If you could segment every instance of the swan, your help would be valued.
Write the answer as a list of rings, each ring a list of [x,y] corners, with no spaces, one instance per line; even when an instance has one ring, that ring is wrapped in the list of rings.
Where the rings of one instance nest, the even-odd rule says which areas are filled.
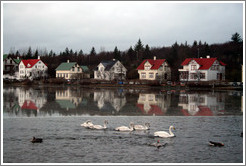
[[[143,124],[145,125],[134,125],[134,130],[149,130],[150,124],[148,123]]]
[[[175,131],[175,127],[174,126],[170,126],[169,129],[169,133],[168,133],[164,131],[160,131],[154,132],[154,136],[163,137],[164,138],[172,137],[176,136],[172,133],[171,129],[174,129]]]
[[[42,143],[43,139],[41,138],[37,138],[33,137],[31,141],[33,143]]]
[[[133,131],[134,130],[133,126],[134,128],[134,124],[132,122],[128,125],[131,127],[123,126],[121,126],[114,129],[117,131]]]
[[[91,128],[92,125],[93,127],[93,123],[89,120],[87,120],[87,121],[80,125],[83,127],[87,128]]]
[[[107,128],[106,124],[107,126],[108,122],[109,121],[105,120],[104,123],[103,127],[102,125],[93,125],[89,128],[94,129],[100,130],[105,129]]]

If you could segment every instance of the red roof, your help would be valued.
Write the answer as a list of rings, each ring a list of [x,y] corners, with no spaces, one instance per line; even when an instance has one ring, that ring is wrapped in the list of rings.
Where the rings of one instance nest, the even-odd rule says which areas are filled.
[[[213,113],[209,107],[205,106],[198,106],[199,110],[195,115],[192,116],[213,116]],[[183,115],[187,116],[191,116],[189,112],[188,111],[188,110],[183,109],[180,111],[184,114]]]
[[[146,113],[144,109],[144,105],[142,104],[137,104],[137,107],[141,110],[143,114],[154,115],[163,115],[164,113],[159,106],[155,105],[149,105],[151,106],[150,110]]]
[[[155,70],[159,69],[161,65],[165,62],[165,59],[159,59],[155,60],[151,59],[147,59],[145,60],[138,66],[137,70],[144,70],[144,65],[147,61],[152,65],[151,70]]]
[[[188,58],[184,60],[181,65],[183,66],[188,65],[190,61],[195,60],[200,66],[199,70],[206,70],[210,68],[214,63],[217,59],[218,58]],[[219,61],[220,65],[225,66],[226,64],[221,61]]]
[[[38,109],[35,103],[29,100],[26,100],[22,106],[21,109],[33,110],[37,110]]]
[[[29,59],[25,60],[22,60],[22,61],[26,68],[31,68],[39,61],[41,60],[39,59]],[[28,64],[29,64],[29,65],[28,66]]]

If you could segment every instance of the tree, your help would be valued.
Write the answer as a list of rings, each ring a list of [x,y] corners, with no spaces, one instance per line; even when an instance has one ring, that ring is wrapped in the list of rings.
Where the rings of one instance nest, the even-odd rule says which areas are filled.
[[[121,60],[121,54],[117,47],[118,46],[116,46],[113,53],[114,55],[114,59]]]
[[[151,54],[150,47],[149,48],[148,43],[145,47],[143,57],[145,59],[150,59],[151,58]]]
[[[240,35],[236,32],[236,33],[232,35],[231,39],[234,43],[238,43],[242,42],[242,39]]]
[[[34,58],[37,59],[39,55],[38,50],[37,48],[34,54]]]
[[[32,50],[30,46],[28,49],[28,51],[26,57],[27,59],[31,59],[32,57]]]
[[[95,48],[93,46],[90,52],[90,56],[95,56],[96,54]]]
[[[142,43],[140,39],[139,39],[137,43],[134,48],[135,52],[136,50],[137,56],[137,60],[141,59],[144,48]]]

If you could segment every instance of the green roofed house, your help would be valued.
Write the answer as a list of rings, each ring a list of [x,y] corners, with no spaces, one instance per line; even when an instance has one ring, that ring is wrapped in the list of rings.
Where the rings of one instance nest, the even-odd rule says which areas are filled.
[[[3,73],[6,74],[12,74],[12,75],[16,73],[14,72],[18,72],[18,67],[21,60],[20,60],[18,56],[17,59],[11,58],[8,54],[4,54],[3,57]]]
[[[73,79],[78,79],[85,78],[85,73],[89,72],[88,71],[88,67],[86,66],[80,66],[75,62],[69,62],[69,59],[68,61],[60,64],[56,69],[56,78]]]

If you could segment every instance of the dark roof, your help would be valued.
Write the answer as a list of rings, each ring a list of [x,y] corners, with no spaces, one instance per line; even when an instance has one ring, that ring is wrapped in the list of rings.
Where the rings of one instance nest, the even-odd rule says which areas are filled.
[[[111,69],[113,65],[118,61],[114,60],[116,61],[112,60],[107,60],[109,61],[103,61],[101,62],[105,68],[105,71],[107,71]]]

